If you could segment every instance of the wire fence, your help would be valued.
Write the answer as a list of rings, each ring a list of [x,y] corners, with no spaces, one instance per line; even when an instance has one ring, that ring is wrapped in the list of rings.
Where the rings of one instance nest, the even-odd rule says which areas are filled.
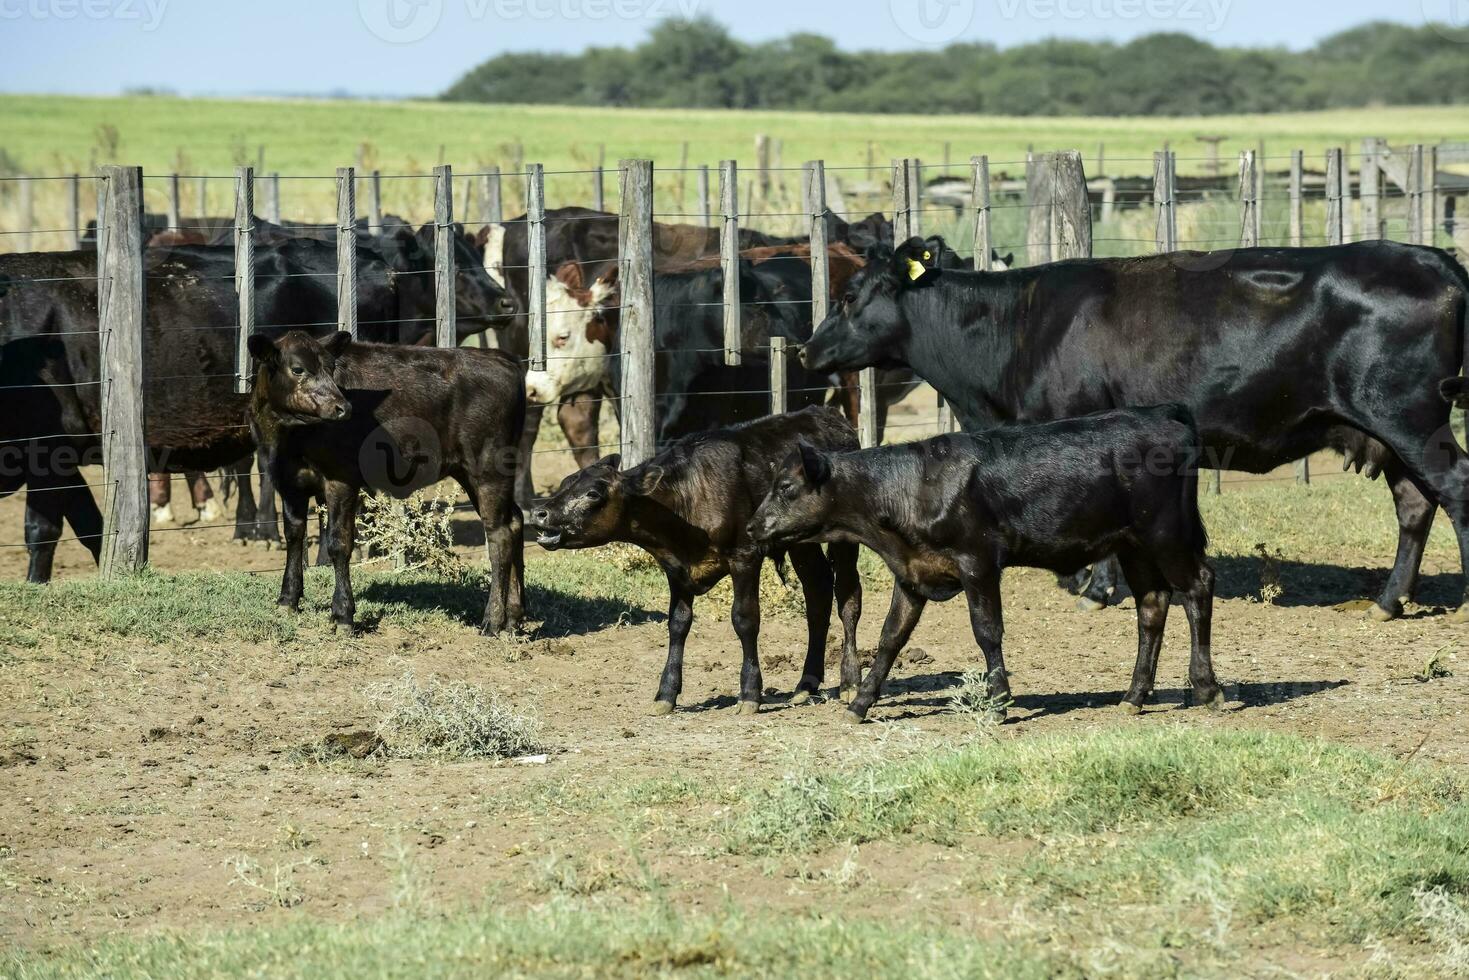
[[[70,391],[104,420],[103,426],[0,438],[0,443],[41,447],[51,458],[23,475],[23,500],[45,494],[102,496],[101,531],[52,537],[56,544],[142,536],[175,533],[237,535],[275,522],[225,519],[206,473],[172,464],[157,439],[210,443],[213,458],[249,459],[251,441],[246,418],[250,367],[242,340],[257,329],[345,330],[363,339],[503,348],[529,369],[528,391],[542,421],[521,458],[539,491],[576,466],[570,456],[622,450],[625,463],[648,457],[683,432],[822,401],[848,406],[866,444],[923,438],[957,430],[954,413],[915,379],[881,380],[871,372],[837,382],[805,372],[795,355],[856,267],[868,239],[938,235],[970,267],[1034,265],[1068,257],[1049,228],[1057,203],[1036,197],[1036,170],[1039,157],[978,163],[823,166],[768,166],[744,174],[729,166],[668,166],[642,189],[617,169],[546,170],[535,165],[415,174],[344,169],[335,175],[151,174],[119,167],[97,176],[62,175],[0,182],[0,254],[0,288],[17,296],[49,288],[93,309],[39,334],[48,340],[105,343],[119,329],[144,327],[143,305],[175,300],[175,316],[148,329],[172,353],[110,377],[7,379],[0,390],[17,399]],[[1241,160],[1239,170],[1206,156],[1172,158],[1154,179],[1095,177],[1083,181],[1089,255],[1142,256],[1166,250],[1333,244],[1381,237],[1464,249],[1465,227],[1456,214],[1469,190],[1439,171],[1435,147],[1390,148],[1370,142],[1318,168],[1293,155]],[[135,312],[117,323],[97,315],[109,292],[128,286],[108,239],[134,232],[141,243]],[[120,227],[106,185],[126,170],[137,183],[136,228]],[[642,222],[652,263],[627,296],[627,227]],[[284,316],[268,297],[300,284],[321,316]],[[1293,474],[1217,479],[1213,486],[1336,477],[1299,468]],[[151,424],[130,434],[106,421],[119,401]],[[187,420],[153,418],[182,391],[190,407]],[[1213,172],[1175,178],[1178,162],[1216,164]],[[550,226],[577,247],[545,243]],[[1114,160],[1138,171],[1158,157]],[[74,464],[57,462],[58,445],[78,453]],[[565,190],[548,203],[546,178]],[[121,457],[145,460],[116,473]],[[281,243],[291,242],[292,262],[282,261]],[[251,479],[244,464],[230,485]]]

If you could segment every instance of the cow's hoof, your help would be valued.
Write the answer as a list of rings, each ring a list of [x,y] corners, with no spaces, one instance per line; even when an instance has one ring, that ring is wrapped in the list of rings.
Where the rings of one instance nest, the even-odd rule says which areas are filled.
[[[742,716],[752,716],[758,714],[760,710],[760,703],[753,701],[740,701],[736,712]]]
[[[1091,598],[1083,595],[1078,597],[1076,607],[1078,611],[1086,613],[1092,613],[1099,612],[1107,608],[1106,604]]]
[[[655,701],[649,712],[649,715],[655,717],[670,715],[675,709],[675,704],[670,701]]]
[[[851,688],[841,688],[838,692],[838,697],[841,703],[850,705],[854,701],[857,694],[857,688],[853,687]]]
[[[1453,624],[1460,624],[1469,623],[1469,603],[1461,606],[1453,612],[1448,615],[1448,621]]]
[[[852,725],[860,725],[864,723],[865,719],[863,715],[849,709],[841,713],[841,719],[844,723]]]
[[[1201,697],[1196,695],[1195,702],[1211,711],[1222,711],[1226,704],[1226,699],[1222,690],[1218,690],[1208,697]]]
[[[1143,705],[1124,700],[1118,706],[1120,711],[1124,714],[1134,716],[1141,714],[1143,710]]]
[[[281,599],[277,601],[278,608],[291,613],[300,613],[300,605],[299,600]]]
[[[150,513],[150,523],[155,526],[160,526],[174,523],[175,517],[169,504],[164,506],[153,508]]]
[[[1394,611],[1374,602],[1365,611],[1364,618],[1372,622],[1385,623],[1397,619],[1401,614],[1401,610]]]
[[[791,698],[789,703],[793,706],[806,704],[810,702],[812,697],[811,692],[804,690],[800,690],[795,692]]]
[[[216,501],[212,498],[196,509],[196,522],[212,524],[220,520],[224,515],[222,510]]]
[[[342,634],[348,637],[357,636],[358,630],[355,624],[350,620],[339,619],[334,617],[331,623],[333,632]]]

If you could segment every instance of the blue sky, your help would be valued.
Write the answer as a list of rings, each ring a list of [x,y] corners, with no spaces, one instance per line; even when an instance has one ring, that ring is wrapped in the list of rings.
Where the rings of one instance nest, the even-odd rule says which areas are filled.
[[[535,50],[576,51],[590,45],[630,45],[663,17],[691,12],[711,15],[744,40],[763,40],[802,30],[825,34],[847,49],[906,49],[940,45],[951,40],[981,40],[1007,46],[1053,36],[1120,40],[1159,30],[1183,30],[1219,44],[1307,46],[1326,34],[1376,18],[1418,25],[1427,17],[1469,19],[1469,0],[1029,0],[858,0],[799,3],[795,0],[257,0],[249,3],[196,0],[0,0],[0,91],[114,94],[132,86],[165,87],[185,94],[330,93],[405,95],[438,93],[465,69],[498,52]]]

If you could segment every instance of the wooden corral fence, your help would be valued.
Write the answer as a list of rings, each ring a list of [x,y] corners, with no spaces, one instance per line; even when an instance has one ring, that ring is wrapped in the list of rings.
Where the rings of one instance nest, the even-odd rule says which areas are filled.
[[[812,324],[828,313],[827,214],[854,221],[864,216],[855,206],[873,181],[886,188],[897,240],[923,234],[939,221],[962,230],[961,246],[972,247],[976,269],[990,269],[994,252],[1017,248],[1031,264],[1090,256],[1100,241],[1093,229],[1132,209],[1149,221],[1145,235],[1125,240],[1147,251],[1170,252],[1193,244],[1180,235],[1180,204],[1217,193],[1238,206],[1221,244],[1246,247],[1262,242],[1283,208],[1286,244],[1339,243],[1388,236],[1387,201],[1404,204],[1406,241],[1466,245],[1457,203],[1469,193],[1469,180],[1439,168],[1469,163],[1469,145],[1390,147],[1380,140],[1364,140],[1355,173],[1342,149],[1331,150],[1313,171],[1298,150],[1273,172],[1255,149],[1242,152],[1236,175],[1180,179],[1173,150],[1155,153],[1149,178],[1087,177],[1081,152],[1034,153],[1022,163],[1024,179],[1010,178],[985,155],[973,156],[962,174],[949,164],[926,180],[922,161],[903,157],[882,169],[870,155],[865,166],[834,168],[819,160],[784,169],[778,141],[762,140],[755,172],[744,181],[734,160],[718,164],[716,184],[707,165],[688,165],[686,152],[677,171],[677,211],[656,208],[655,164],[647,159],[621,160],[616,169],[621,301],[620,360],[620,446],[627,466],[649,458],[657,448],[654,309],[655,226],[661,218],[719,227],[724,280],[723,359],[728,366],[742,363],[739,229],[776,216],[812,242]],[[99,342],[101,347],[104,574],[121,574],[146,565],[149,519],[144,397],[145,237],[144,175],[138,167],[108,166],[94,178],[57,178],[67,210],[64,245],[83,245],[82,189],[95,182]],[[433,337],[439,347],[457,343],[453,234],[456,220],[504,224],[507,198],[524,200],[528,247],[529,368],[545,367],[547,350],[546,169],[535,163],[458,175],[465,207],[456,209],[456,174],[445,162],[432,170],[436,300]],[[235,388],[247,392],[250,381],[246,340],[255,329],[253,236],[259,199],[266,220],[280,221],[282,177],[242,165],[235,171],[232,225],[238,305]],[[336,182],[337,328],[356,334],[358,200],[365,196],[368,228],[384,227],[383,174],[343,166],[330,178]],[[797,346],[778,336],[769,342],[769,405],[777,413],[789,404],[788,368]],[[859,433],[864,446],[877,442],[877,371],[861,371]],[[595,210],[605,209],[607,169],[601,161],[578,175]],[[167,227],[181,228],[183,176],[164,176]],[[1023,240],[998,241],[997,214],[1004,209],[1023,209]],[[32,180],[11,180],[4,192],[23,198],[22,216],[35,208]],[[954,415],[940,402],[931,425],[937,433],[954,430]],[[19,247],[33,244],[34,225],[3,230]],[[1325,205],[1319,235],[1309,231],[1307,203]],[[1308,483],[1312,474],[1303,460],[1295,478]],[[208,199],[202,186],[196,192],[201,215]],[[694,184],[692,205],[685,203],[689,176]],[[785,211],[760,212],[774,201]]]

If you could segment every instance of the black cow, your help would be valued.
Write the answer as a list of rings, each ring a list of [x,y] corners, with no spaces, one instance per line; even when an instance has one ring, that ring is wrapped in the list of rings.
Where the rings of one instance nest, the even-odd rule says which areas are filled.
[[[1469,275],[1444,251],[1385,242],[1307,249],[1264,248],[1119,259],[1074,260],[1000,273],[955,273],[927,267],[916,240],[894,251],[878,250],[801,354],[813,371],[847,370],[871,364],[911,366],[944,396],[969,432],[1008,420],[1047,420],[1118,406],[1179,402],[1191,407],[1212,467],[1264,472],[1328,446],[1386,475],[1397,507],[1400,535],[1396,563],[1372,614],[1381,619],[1396,617],[1416,587],[1423,549],[1437,506],[1447,509],[1469,562],[1469,461],[1449,429],[1449,398],[1461,398]],[[1469,621],[1469,608],[1460,608],[1454,621]]]
[[[93,251],[0,255],[0,276],[13,285],[0,299],[0,439],[0,496],[27,487],[26,541],[30,550],[29,581],[47,581],[63,519],[96,555],[100,549],[101,515],[76,469],[97,452],[100,417],[97,364],[96,255]],[[185,472],[227,467],[248,477],[252,444],[246,425],[247,401],[235,393],[237,301],[233,285],[234,255],[231,249],[191,246],[146,251],[145,421],[152,472]],[[256,250],[256,319],[262,330],[276,334],[295,327],[330,332],[337,320],[335,245],[299,239]],[[357,299],[360,335],[384,342],[418,338],[434,311],[432,276],[398,276],[377,251],[360,245]],[[263,485],[259,511],[246,479],[241,480],[235,537],[242,540],[275,540],[274,497]],[[505,294],[497,286],[488,294],[461,276],[459,298],[463,324],[493,308]]]
[[[760,569],[768,553],[749,539],[746,524],[769,485],[777,463],[801,441],[833,452],[857,448],[856,435],[836,408],[811,408],[685,438],[640,466],[619,473],[620,458],[613,455],[570,477],[531,516],[541,545],[549,549],[589,547],[626,540],[651,553],[666,575],[670,591],[668,659],[657,690],[653,714],[671,713],[681,691],[684,644],[692,625],[692,602],[728,575],[734,582],[733,625],[743,648],[739,713],[758,712],[763,686],[758,656]],[[835,544],[824,557],[819,546],[796,543],[787,552],[804,589],[809,645],[793,704],[807,701],[823,684],[826,637],[834,595],[844,630],[841,689],[850,694],[857,682],[856,630],[861,600],[855,545]]]
[[[304,546],[310,496],[324,496],[329,513],[328,551],[337,579],[330,617],[334,624],[354,629],[355,604],[350,581],[350,566],[360,494],[363,490],[403,497],[448,477],[459,482],[484,523],[492,577],[481,631],[489,635],[519,628],[524,617],[522,515],[513,500],[516,443],[524,421],[525,397],[518,362],[502,352],[458,348],[445,350],[352,342],[345,331],[320,341],[301,331],[290,331],[277,340],[258,334],[249,339],[250,354],[258,366],[251,401],[251,425],[258,441],[267,450],[270,470],[282,497],[288,556],[278,603],[298,611],[303,589]]]
[[[1001,702],[1011,694],[1002,651],[1001,574],[1006,567],[1025,566],[1064,571],[1109,554],[1117,554],[1138,602],[1139,654],[1123,707],[1136,713],[1152,692],[1171,591],[1181,592],[1192,633],[1190,677],[1196,702],[1217,708],[1224,700],[1210,661],[1213,573],[1205,559],[1206,537],[1197,502],[1199,438],[1188,412],[1179,405],[1117,411],[1057,422],[999,427],[979,435],[942,436],[922,442],[837,454],[804,445],[785,459],[773,485],[749,524],[750,537],[772,547],[810,540],[866,544],[884,559],[897,581],[872,668],[849,707],[848,720],[863,721],[928,602],[966,594],[973,633],[985,656],[989,694]]]

